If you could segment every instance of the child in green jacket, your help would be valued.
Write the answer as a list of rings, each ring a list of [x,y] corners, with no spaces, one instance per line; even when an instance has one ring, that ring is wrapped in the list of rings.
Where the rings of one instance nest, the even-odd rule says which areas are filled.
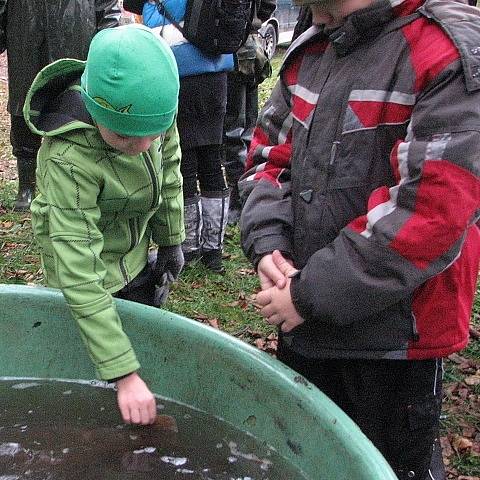
[[[179,140],[175,122],[178,101],[179,83],[175,59],[169,47],[147,28],[137,24],[100,31],[93,39],[86,62],[72,59],[59,60],[46,67],[37,75],[26,99],[24,115],[30,128],[44,137],[38,156],[37,179],[39,193],[31,205],[34,234],[41,248],[43,269],[47,285],[61,289],[75,319],[100,379],[116,382],[118,403],[124,422],[149,425],[155,419],[156,407],[153,395],[136,372],[140,366],[116,310],[113,296],[158,306],[164,301],[161,288],[177,277],[184,263],[180,245],[184,239],[183,203]],[[148,253],[151,240],[159,246],[156,260],[148,261]]]

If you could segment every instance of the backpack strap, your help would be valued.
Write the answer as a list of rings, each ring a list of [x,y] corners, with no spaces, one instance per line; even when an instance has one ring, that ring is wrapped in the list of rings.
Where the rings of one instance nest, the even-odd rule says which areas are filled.
[[[179,30],[187,40],[205,53],[211,55],[218,55],[222,53],[214,51],[210,51],[207,47],[197,40],[195,38],[194,32],[196,32],[201,19],[201,15],[200,7],[202,2],[193,2],[192,11],[188,15],[188,4],[187,7],[187,15],[183,27],[174,19],[172,14],[167,9],[163,0],[155,0],[155,2],[158,12]],[[249,32],[253,27],[252,22],[252,18],[254,14],[253,1],[251,0],[247,0],[250,7],[248,14],[248,18],[243,19],[246,27],[243,36],[243,40],[240,45],[235,48],[237,49],[244,44],[247,39]]]
[[[169,20],[171,24],[173,24],[184,36],[184,31],[180,24],[173,17],[169,12],[166,7],[163,1],[161,0],[155,0],[155,2],[158,12],[163,16]]]

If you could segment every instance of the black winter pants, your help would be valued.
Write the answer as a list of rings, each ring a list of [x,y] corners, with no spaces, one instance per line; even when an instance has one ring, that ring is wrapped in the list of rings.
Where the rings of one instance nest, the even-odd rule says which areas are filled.
[[[158,286],[154,275],[154,271],[156,260],[156,251],[149,253],[148,262],[140,273],[124,287],[120,290],[112,294],[113,297],[160,308],[166,302],[169,292],[169,283]]]
[[[305,358],[288,349],[280,342],[278,354],[279,359],[313,383],[350,416],[385,457],[400,480],[443,480],[445,476],[438,439],[438,432],[442,395],[442,359],[436,359],[419,361],[403,360],[326,360]]]
[[[258,115],[258,87],[249,77],[237,72],[230,72],[228,75],[227,92],[227,108],[224,125],[224,143],[225,159],[224,166],[229,186],[235,188],[240,177],[244,172],[246,160],[246,156]]]
[[[203,146],[182,149],[181,171],[183,178],[183,188],[184,198],[192,198],[198,193],[197,180],[200,186],[200,192],[216,192],[225,190],[226,186],[221,163],[221,145],[207,145]]]
[[[13,155],[17,158],[35,160],[40,147],[42,138],[31,131],[26,124],[23,116],[11,115],[10,141],[11,143]]]

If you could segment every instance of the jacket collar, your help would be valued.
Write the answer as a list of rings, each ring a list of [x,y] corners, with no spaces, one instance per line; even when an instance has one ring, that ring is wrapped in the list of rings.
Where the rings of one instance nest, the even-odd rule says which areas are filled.
[[[347,17],[343,25],[328,35],[331,44],[338,56],[343,56],[350,52],[356,46],[374,38],[383,32],[390,22],[396,18],[406,17],[414,12],[423,4],[425,0],[377,0],[369,7],[356,11]]]
[[[330,32],[322,26],[313,25],[292,43],[286,53],[281,69],[283,71],[291,60],[298,52],[302,51],[309,45],[320,43],[330,43],[338,56],[345,56],[358,45],[376,37],[387,30],[394,29],[393,22],[409,16],[415,12],[424,4],[426,0],[376,0],[371,6],[355,12],[345,19],[345,23],[337,29]]]

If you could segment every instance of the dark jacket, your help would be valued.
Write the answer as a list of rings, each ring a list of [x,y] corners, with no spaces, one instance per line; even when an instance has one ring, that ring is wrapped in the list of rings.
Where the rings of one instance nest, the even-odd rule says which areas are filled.
[[[280,79],[262,113],[252,141],[247,164],[252,167],[240,183],[243,189],[254,187],[244,207],[241,224],[243,248],[253,263],[276,248],[290,256],[301,273],[290,284],[294,305],[306,322],[283,338],[296,352],[319,358],[397,358],[420,359],[444,356],[464,347],[468,343],[469,321],[477,279],[480,248],[480,235],[476,222],[480,215],[480,68],[477,61],[480,42],[480,10],[455,0],[380,1],[351,15],[342,26],[329,35],[319,27],[312,27],[295,42],[287,53]]]
[[[9,99],[8,109],[12,115],[22,115],[23,104],[28,90],[35,76],[43,67],[57,59],[66,57],[82,59],[86,58],[91,38],[98,30],[119,25],[120,13],[117,0],[59,0],[55,1],[33,0],[8,0],[6,4],[7,8],[5,23],[0,34],[0,40],[6,28],[5,43],[8,57]]]
[[[6,29],[7,7],[7,0],[0,0],[0,54],[4,52],[6,49]]]

